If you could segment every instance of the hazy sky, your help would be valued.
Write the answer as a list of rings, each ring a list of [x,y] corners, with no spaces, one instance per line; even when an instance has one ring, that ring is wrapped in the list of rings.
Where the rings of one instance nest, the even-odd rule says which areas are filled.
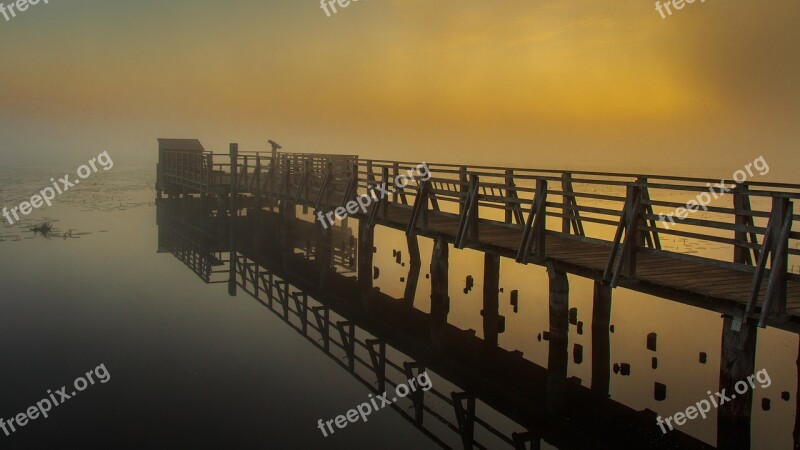
[[[282,143],[287,151],[342,152],[413,161],[505,164],[515,166],[650,171],[722,176],[763,154],[771,164],[773,180],[799,181],[800,158],[795,157],[800,135],[800,3],[795,0],[712,0],[692,4],[663,20],[650,0],[450,0],[360,0],[328,18],[316,0],[249,0],[228,2],[203,0],[53,0],[33,6],[8,23],[0,17],[0,165],[32,164],[45,159],[76,166],[105,149],[121,164],[151,164],[155,159],[156,137],[197,137],[209,148],[224,152],[234,140],[245,150],[265,149],[268,137]]]

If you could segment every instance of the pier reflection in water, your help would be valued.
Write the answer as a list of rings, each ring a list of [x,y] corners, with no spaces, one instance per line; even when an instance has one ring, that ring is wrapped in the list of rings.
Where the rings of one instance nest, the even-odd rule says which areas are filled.
[[[267,210],[241,210],[232,218],[196,198],[164,200],[159,205],[159,248],[178,257],[205,282],[228,283],[230,295],[252,297],[308,339],[310,347],[325,352],[371,392],[381,393],[425,369],[433,377],[433,390],[401,401],[392,407],[438,445],[454,448],[689,448],[788,448],[794,447],[797,335],[771,328],[748,333],[730,333],[730,320],[710,311],[622,289],[611,290],[602,284],[471,250],[457,250],[422,237],[409,239],[402,232],[376,226],[370,280],[358,280],[359,247],[357,218],[324,231],[301,206],[288,218]],[[663,436],[655,416],[670,416],[734,382],[733,373],[768,369],[772,383],[767,389],[759,387],[726,405]]]

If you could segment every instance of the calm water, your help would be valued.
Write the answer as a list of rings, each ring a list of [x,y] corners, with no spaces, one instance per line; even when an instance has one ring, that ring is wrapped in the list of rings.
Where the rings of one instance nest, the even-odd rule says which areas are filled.
[[[66,384],[71,389],[73,380],[103,363],[111,376],[107,383],[97,383],[7,437],[0,434],[0,448],[433,448],[462,446],[457,433],[445,423],[456,423],[454,411],[444,400],[428,392],[425,402],[441,419],[429,415],[422,430],[400,412],[415,415],[412,402],[398,403],[399,411],[387,408],[326,438],[317,429],[318,419],[329,420],[367,400],[373,380],[363,366],[349,372],[346,353],[337,348],[321,352],[318,334],[298,332],[301,320],[281,317],[282,306],[254,300],[245,283],[229,296],[227,264],[215,265],[211,283],[206,283],[174,255],[179,245],[186,249],[193,231],[186,223],[166,225],[162,210],[157,227],[153,171],[113,168],[58,198],[54,207],[36,212],[24,224],[0,227],[0,355],[6,363],[0,378],[0,418],[10,419]],[[618,288],[614,292],[610,334],[611,364],[631,368],[610,373],[610,398],[634,411],[647,409],[668,417],[719,390],[722,319],[719,314]],[[752,449],[793,449],[797,382],[797,335],[768,328],[758,332],[756,370],[767,369],[772,385],[753,390]],[[498,336],[501,349],[520,351],[526,364],[548,367],[548,278],[544,268],[501,260],[500,314],[505,317],[505,331]],[[483,339],[482,297],[483,256],[479,251],[450,249],[450,324]],[[592,338],[592,281],[570,275],[570,307],[576,309],[568,334],[567,374],[576,385],[591,386]],[[376,286],[389,297],[402,298],[409,267],[405,236],[398,231],[378,227],[375,239]],[[0,206],[13,206],[70,169],[54,168],[34,171],[0,171]],[[477,414],[495,433],[476,425],[475,439],[485,448],[513,448],[500,437],[526,429],[507,411],[491,408],[479,397]],[[422,267],[414,307],[421,318],[430,313],[429,264],[433,242],[420,237]],[[716,410],[712,410],[707,419],[690,421],[679,430],[714,447],[717,441]],[[463,372],[441,373],[428,369],[436,392],[448,399]],[[353,253],[347,236],[356,234],[353,220],[338,245],[344,256],[337,269],[344,276],[355,276],[346,255]],[[393,346],[392,337],[370,335],[358,327],[358,339],[381,338],[388,340],[387,359],[398,364],[414,358]],[[252,242],[275,240],[275,236],[243,235],[241,254],[249,253]],[[29,228],[50,220],[54,228],[48,237],[33,233]],[[598,436],[597,447],[615,448],[613,436]],[[666,398],[655,399],[654,383],[666,385]],[[657,351],[647,350],[647,335],[657,334]],[[354,296],[351,291],[332,292],[345,300]],[[369,362],[369,354],[361,347],[356,355]],[[193,245],[214,247],[213,238]],[[395,370],[389,378],[397,382],[403,379]],[[223,260],[230,249],[215,249]],[[312,296],[309,307],[324,305]],[[512,379],[509,384],[525,385],[526,380]],[[512,295],[518,298],[518,308],[512,307]],[[650,432],[659,430],[653,420]]]

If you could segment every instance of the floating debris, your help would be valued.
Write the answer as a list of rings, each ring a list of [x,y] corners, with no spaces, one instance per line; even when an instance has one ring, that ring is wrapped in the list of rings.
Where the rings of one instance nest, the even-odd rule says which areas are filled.
[[[661,383],[655,381],[654,386],[654,399],[657,401],[663,401],[666,399],[667,395],[667,386]]]
[[[52,230],[52,224],[49,220],[40,225],[35,227],[32,227],[31,230],[32,231],[36,234],[36,233],[41,234],[44,236],[49,235]]]
[[[652,332],[647,335],[647,341],[646,346],[648,350],[655,351],[657,350],[657,334],[654,332]]]

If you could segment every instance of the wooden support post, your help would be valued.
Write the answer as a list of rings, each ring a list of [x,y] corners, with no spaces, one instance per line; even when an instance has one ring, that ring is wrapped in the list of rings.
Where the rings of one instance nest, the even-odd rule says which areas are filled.
[[[238,144],[234,143],[231,143],[229,148],[230,156],[230,213],[230,217],[234,217],[238,215],[237,208],[237,202],[236,202],[238,194],[237,186],[238,180],[237,174],[238,170]]]
[[[501,318],[499,314],[499,292],[500,270],[500,255],[488,253],[484,253],[483,306],[481,313],[483,319],[484,341],[488,346],[495,347],[498,345],[498,335],[503,331],[501,325]]]
[[[750,429],[753,401],[753,392],[749,385],[744,393],[740,394],[735,389],[736,383],[746,379],[755,373],[755,356],[757,336],[757,328],[755,324],[744,322],[738,332],[732,329],[733,318],[724,315],[722,330],[722,338],[719,385],[719,392],[728,397],[735,394],[736,398],[719,405],[718,416],[718,423],[717,448],[722,450],[739,449],[750,449],[751,434]],[[716,400],[721,401],[717,396]]]
[[[612,288],[599,281],[594,281],[594,288],[592,323],[592,361],[591,390],[603,398],[608,398],[610,385],[610,337],[609,332],[612,302]]]
[[[358,228],[359,238],[357,243],[358,247],[358,284],[360,288],[360,295],[362,303],[365,307],[369,307],[369,301],[373,292],[373,282],[374,228],[368,224],[366,220],[362,218],[358,221],[359,225]]]
[[[421,268],[421,260],[418,239],[416,235],[407,236],[407,245],[410,259],[409,268],[404,294],[404,302],[409,308],[413,307],[417,289]]]
[[[565,411],[566,401],[566,391],[568,360],[568,346],[569,284],[566,272],[555,269],[552,264],[548,264],[547,270],[549,279],[549,331],[550,335],[546,389],[546,411],[552,415],[560,415]]]
[[[437,235],[435,239],[430,269],[431,283],[431,315],[434,323],[441,325],[446,324],[450,308],[449,287],[448,283],[449,261],[449,245],[442,236]]]
[[[445,239],[438,234],[435,239],[430,268],[431,290],[431,308],[430,312],[431,324],[430,332],[431,338],[431,346],[434,353],[440,354],[444,352],[446,347],[443,334],[448,321],[448,317],[450,309],[449,284],[448,286],[449,270],[449,245]]]

